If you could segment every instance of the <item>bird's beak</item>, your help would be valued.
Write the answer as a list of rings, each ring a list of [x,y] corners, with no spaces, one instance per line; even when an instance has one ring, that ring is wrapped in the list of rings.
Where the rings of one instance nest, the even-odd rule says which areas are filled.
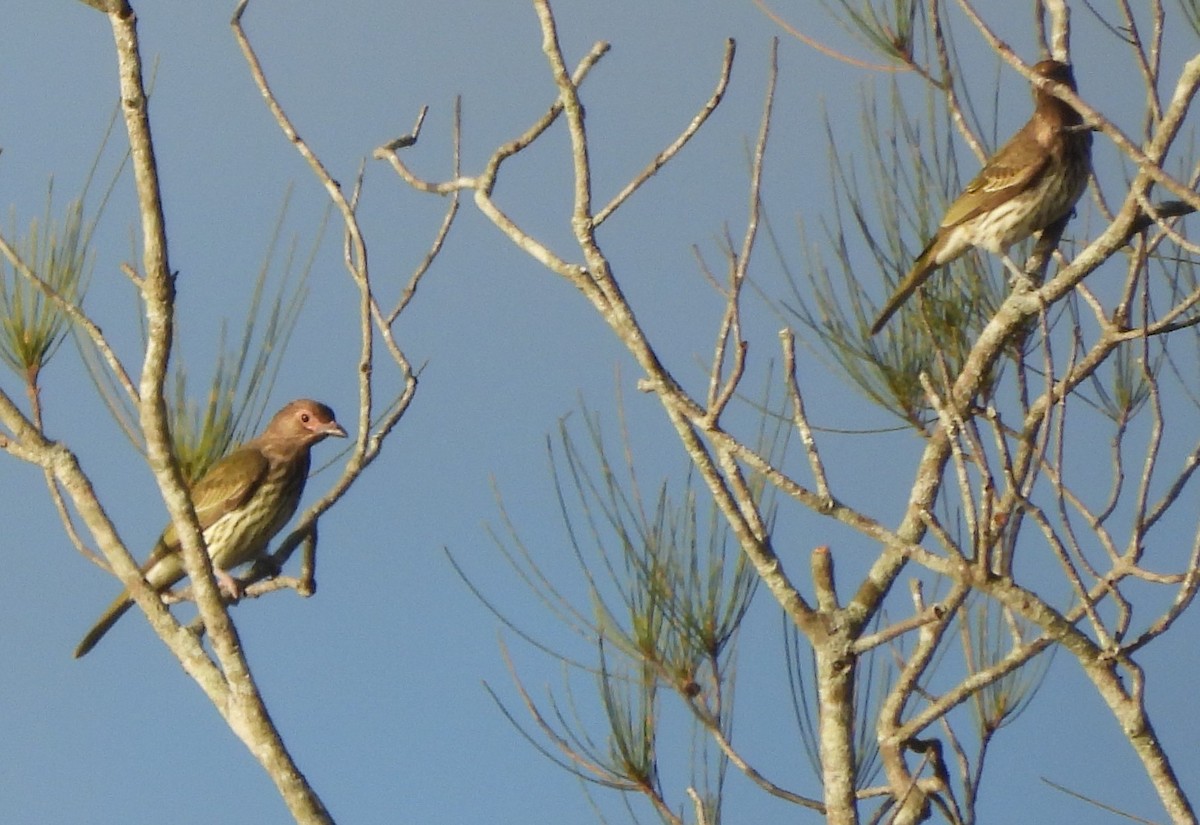
[[[317,431],[326,436],[343,437],[347,437],[347,433],[343,427],[337,421],[331,421],[323,426]]]

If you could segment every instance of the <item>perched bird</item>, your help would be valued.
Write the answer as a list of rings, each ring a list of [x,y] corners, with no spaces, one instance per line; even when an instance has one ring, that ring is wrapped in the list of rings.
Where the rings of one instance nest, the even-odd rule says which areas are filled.
[[[961,256],[973,246],[1004,256],[1010,246],[1051,225],[1068,214],[1085,190],[1090,169],[1091,134],[1076,111],[1062,100],[1035,86],[1033,90],[1035,108],[1031,119],[1001,147],[947,210],[936,234],[917,259],[871,327],[871,335],[877,334],[905,300],[939,267]],[[1054,60],[1043,60],[1031,68],[1036,75],[1068,86],[1073,92],[1076,88],[1070,66]]]
[[[189,490],[215,573],[223,586],[237,594],[236,584],[226,572],[261,555],[272,537],[290,520],[298,505],[310,469],[310,448],[328,436],[345,437],[346,433],[327,405],[304,399],[290,402],[275,415],[263,433],[217,461]],[[163,533],[141,570],[148,583],[160,593],[186,576],[175,526],[171,523]],[[86,654],[133,604],[126,590],[109,607],[73,652],[76,659]]]

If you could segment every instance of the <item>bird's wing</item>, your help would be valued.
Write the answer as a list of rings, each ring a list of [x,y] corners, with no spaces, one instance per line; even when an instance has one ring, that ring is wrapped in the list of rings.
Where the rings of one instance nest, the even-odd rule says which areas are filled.
[[[222,517],[245,503],[253,494],[267,474],[268,460],[262,452],[252,447],[245,446],[234,451],[213,465],[191,489],[191,496],[199,524],[203,531]],[[177,548],[179,543],[175,528],[171,523],[164,532],[159,547],[168,552]],[[157,547],[148,564],[160,553]]]
[[[1026,133],[1030,125],[1016,133],[989,161],[948,209],[941,223],[943,229],[951,228],[993,209],[1027,188],[1040,178],[1050,162],[1050,155]]]

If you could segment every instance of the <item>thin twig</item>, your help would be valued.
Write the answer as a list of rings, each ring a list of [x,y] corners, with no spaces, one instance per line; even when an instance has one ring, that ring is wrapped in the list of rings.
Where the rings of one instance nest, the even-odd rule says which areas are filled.
[[[674,142],[664,149],[603,208],[597,212],[594,218],[595,225],[599,226],[619,208],[634,192],[677,154],[700,129],[720,104],[728,87],[736,48],[734,39],[727,39],[722,66],[716,87],[703,107]]]

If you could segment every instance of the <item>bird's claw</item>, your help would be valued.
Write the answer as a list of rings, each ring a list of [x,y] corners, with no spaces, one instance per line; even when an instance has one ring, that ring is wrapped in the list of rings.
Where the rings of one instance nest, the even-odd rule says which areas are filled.
[[[240,582],[224,570],[218,568],[214,568],[214,574],[217,580],[220,589],[231,601],[235,603],[240,600],[243,591]]]
[[[1019,291],[1030,291],[1034,289],[1035,285],[1031,279],[1005,254],[1000,257],[1008,271],[1009,277],[1008,281],[1010,288]]]
[[[1031,292],[1037,287],[1033,280],[1023,274],[1019,274],[1011,279],[1010,286],[1014,291],[1025,292]]]

